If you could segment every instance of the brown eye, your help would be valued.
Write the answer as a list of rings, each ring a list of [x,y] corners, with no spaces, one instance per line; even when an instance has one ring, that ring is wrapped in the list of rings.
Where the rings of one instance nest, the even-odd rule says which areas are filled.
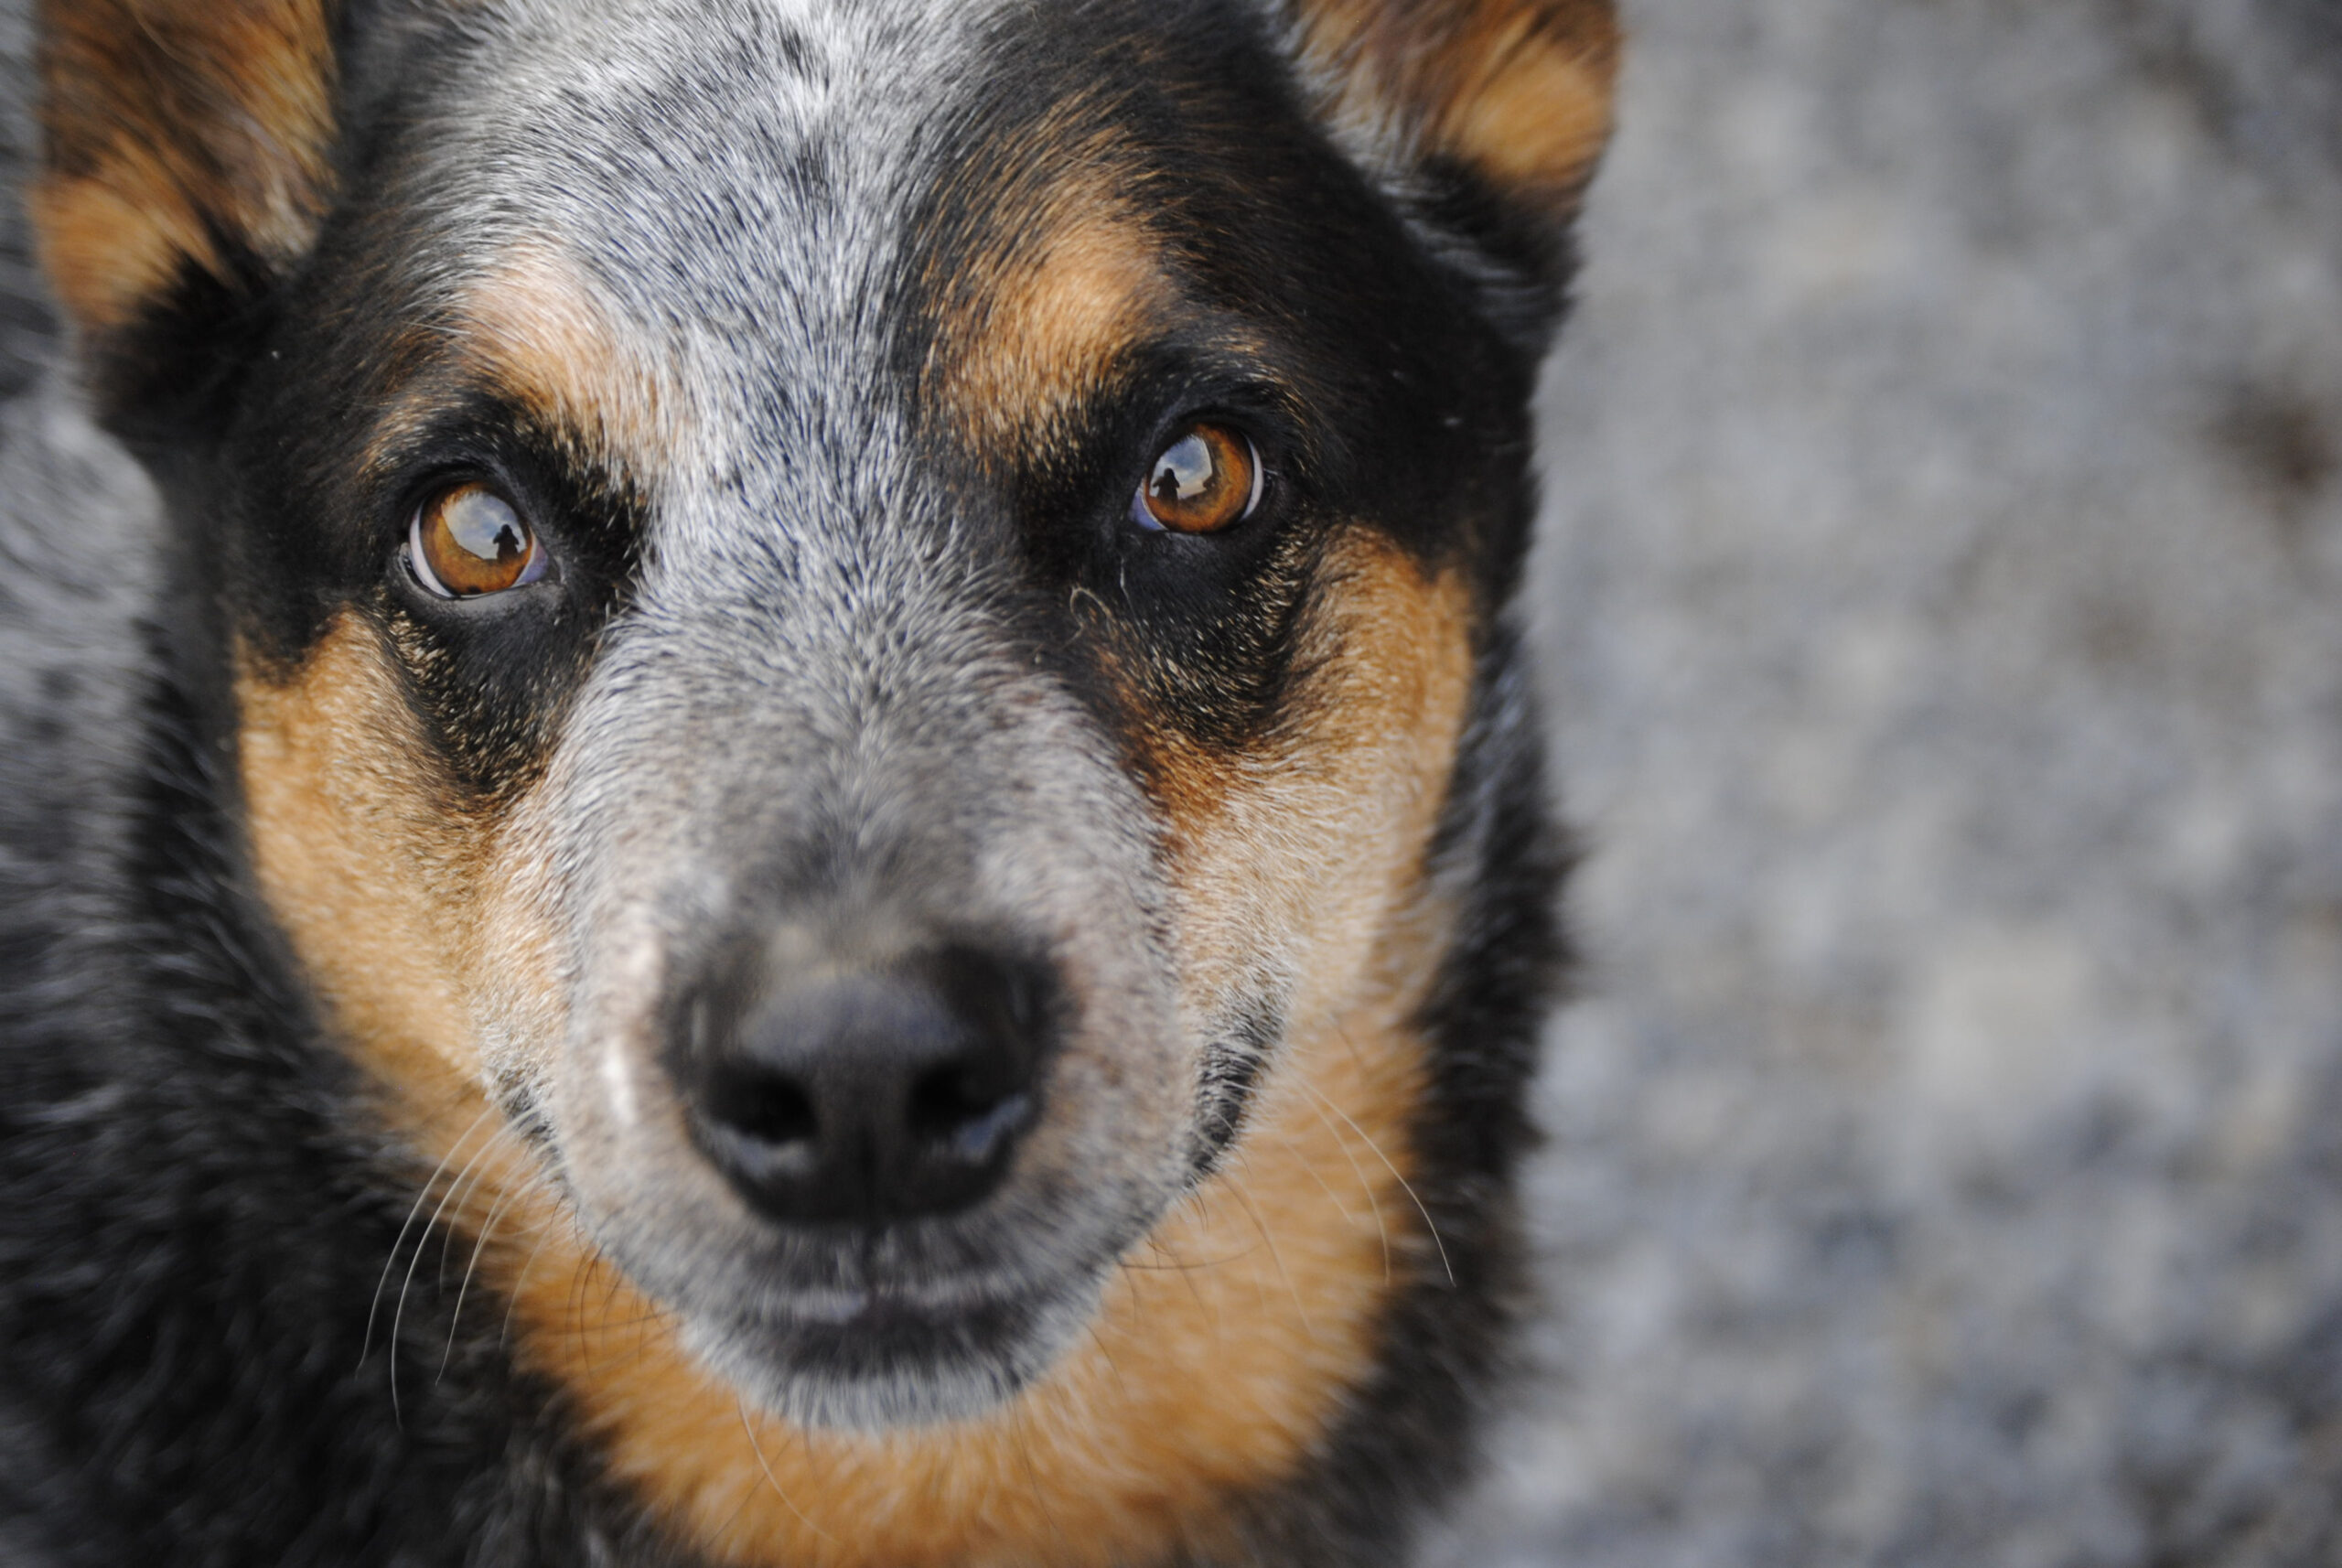
[[[1248,517],[1258,505],[1263,478],[1256,450],[1245,436],[1222,425],[1198,422],[1158,456],[1133,501],[1133,517],[1144,528],[1193,533],[1217,532]]]
[[[480,483],[466,483],[444,490],[427,499],[418,510],[410,531],[409,556],[415,577],[429,590],[445,597],[461,598],[496,593],[538,580],[545,571],[544,553],[513,506],[494,490]]]

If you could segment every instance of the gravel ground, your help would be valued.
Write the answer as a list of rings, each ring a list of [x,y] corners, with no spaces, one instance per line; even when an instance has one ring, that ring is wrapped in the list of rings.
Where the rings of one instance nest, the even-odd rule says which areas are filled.
[[[1585,995],[1558,1024],[1542,1107],[1554,1139],[1535,1176],[1551,1308],[1488,1485],[1427,1553],[1427,1568],[2237,1566],[2342,1563],[2342,3],[2325,0],[1629,0],[1635,36],[1617,152],[1592,201],[1583,309],[1548,385],[1550,517],[1532,590],[1564,786],[1594,853],[1575,890]],[[49,333],[14,217],[0,225],[0,396],[27,382]],[[0,57],[22,60],[14,0],[0,5]]]
[[[1636,34],[1615,154],[1591,204],[1582,312],[1548,381],[1548,529],[1534,584],[1563,783],[1594,850],[1574,905],[1591,961],[1584,998],[1555,1027],[1537,1198],[1552,1307],[1537,1347],[1552,1373],[1501,1441],[1496,1478],[1430,1560],[1444,1566],[2244,1564],[2342,1563],[2342,6],[2096,0],[1652,0],[1628,5]]]

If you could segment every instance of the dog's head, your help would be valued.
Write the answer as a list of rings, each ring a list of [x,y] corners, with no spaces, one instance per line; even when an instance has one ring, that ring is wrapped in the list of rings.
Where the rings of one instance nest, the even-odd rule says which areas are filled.
[[[1317,1122],[1379,1115],[1334,1080],[1346,1071],[1402,1100],[1421,1063],[1340,1067],[1360,1036],[1402,1026],[1445,939],[1433,853],[1487,628],[1515,579],[1527,521],[1528,392],[1565,282],[1564,224],[1605,134],[1613,33],[1598,0],[52,0],[46,21],[43,241],[102,412],[158,473],[220,670],[255,876],[336,1032],[447,1153],[474,1133],[467,1105],[517,1131],[567,1215],[732,1388],[805,1423],[866,1427],[973,1418],[1045,1374],[1096,1321],[1102,1283],[1243,1149],[1266,1093],[1317,1097]],[[1314,1049],[1331,1076],[1275,1088]]]

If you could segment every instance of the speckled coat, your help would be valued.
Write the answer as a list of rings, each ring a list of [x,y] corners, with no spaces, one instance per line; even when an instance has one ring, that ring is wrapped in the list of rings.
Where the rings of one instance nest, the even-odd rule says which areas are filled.
[[[1606,8],[1572,0],[965,4],[617,0],[82,0],[43,16],[40,238],[75,342],[75,384],[19,407],[7,456],[0,1135],[0,1543],[37,1563],[1383,1563],[1470,1459],[1470,1415],[1503,1356],[1524,1075],[1557,961],[1554,845],[1508,612],[1531,511],[1526,402],[1568,283],[1566,224],[1604,139],[1616,42]],[[711,1125],[793,1148],[728,1100],[708,1012],[744,950],[767,990],[969,963],[1037,976],[1015,1143],[951,1208],[868,1198],[843,1218],[744,1178]],[[449,589],[449,498],[494,506],[515,571]],[[1193,527],[1147,456],[1209,450],[1246,480]]]

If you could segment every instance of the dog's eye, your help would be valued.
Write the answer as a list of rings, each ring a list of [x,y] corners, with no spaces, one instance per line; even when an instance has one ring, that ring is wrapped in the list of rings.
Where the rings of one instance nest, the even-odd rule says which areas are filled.
[[[1224,529],[1249,517],[1258,506],[1264,478],[1258,455],[1251,441],[1240,433],[1219,424],[1198,422],[1156,456],[1148,477],[1133,500],[1132,516],[1143,529],[1204,534]]]
[[[538,580],[545,574],[545,553],[531,530],[510,501],[485,485],[471,481],[440,491],[420,505],[411,526],[407,553],[414,575],[425,588],[443,597],[464,598],[500,592]]]

